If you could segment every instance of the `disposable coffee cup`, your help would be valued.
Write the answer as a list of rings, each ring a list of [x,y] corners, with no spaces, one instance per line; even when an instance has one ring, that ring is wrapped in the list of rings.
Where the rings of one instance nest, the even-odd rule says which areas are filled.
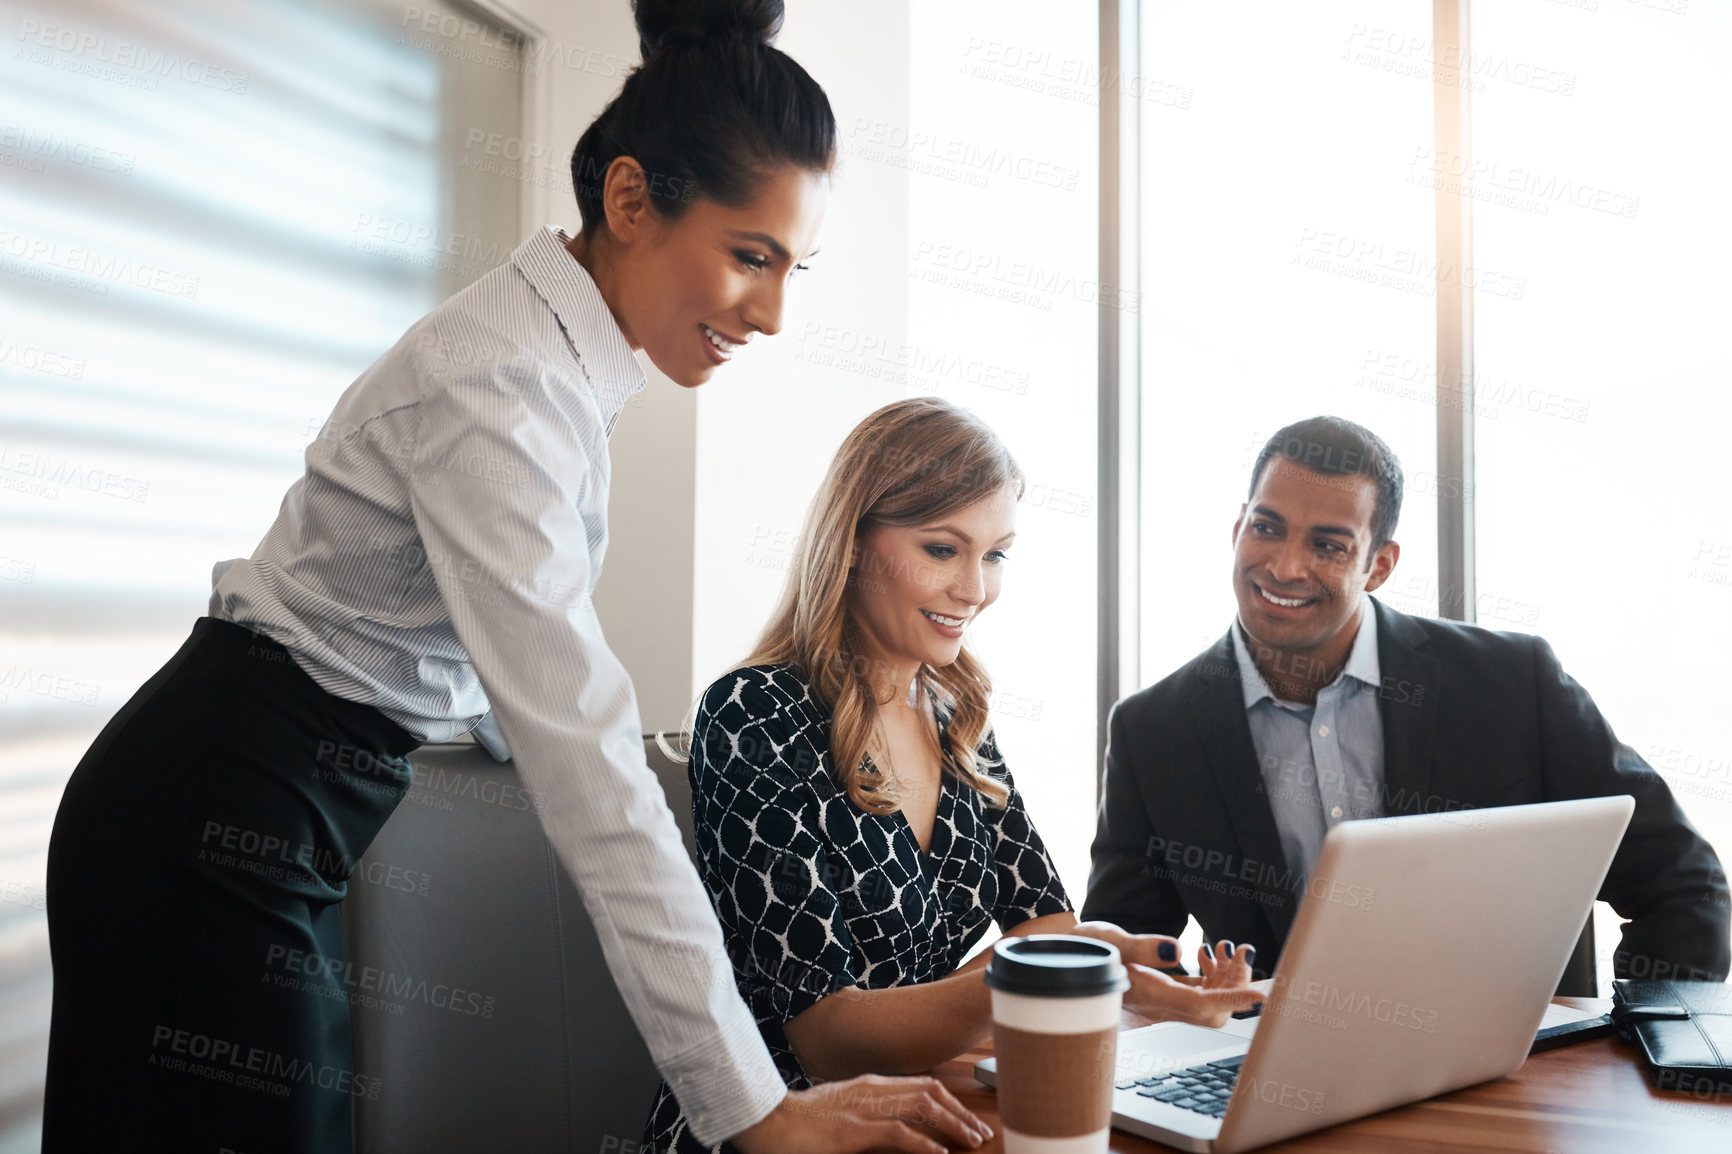
[[[998,1102],[1006,1154],[1104,1154],[1108,1146],[1122,994],[1130,986],[1116,947],[1090,939],[1059,934],[999,939],[984,975],[991,990]]]

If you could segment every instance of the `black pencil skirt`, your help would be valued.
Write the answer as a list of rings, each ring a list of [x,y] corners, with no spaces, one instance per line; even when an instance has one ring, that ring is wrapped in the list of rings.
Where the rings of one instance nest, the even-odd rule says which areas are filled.
[[[232,623],[201,617],[182,648],[111,720],[74,771],[56,815],[47,862],[47,905],[54,983],[43,1136],[45,1153],[167,1150],[205,1154],[350,1151],[353,1100],[389,1092],[366,1071],[354,1069],[340,904],[352,869],[409,787],[415,737],[371,707],[339,699],[317,686],[279,645]]]

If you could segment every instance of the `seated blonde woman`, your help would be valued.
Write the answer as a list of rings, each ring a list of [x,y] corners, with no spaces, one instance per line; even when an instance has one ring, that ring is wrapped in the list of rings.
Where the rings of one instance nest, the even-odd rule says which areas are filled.
[[[921,1073],[981,1043],[990,1033],[990,1000],[981,976],[990,951],[962,961],[994,921],[1007,936],[1075,932],[1107,940],[1120,948],[1133,980],[1126,1004],[1150,1017],[1217,1025],[1259,999],[1248,984],[1252,951],[1224,942],[1200,952],[1201,986],[1176,981],[1156,969],[1178,965],[1173,938],[1130,935],[1107,923],[1078,924],[1064,887],[997,750],[989,723],[990,680],[965,643],[966,630],[1000,595],[1024,479],[1003,444],[978,418],[935,397],[885,405],[846,438],[811,509],[781,603],[747,663],[713,683],[696,708],[689,770],[701,874],[716,907],[743,994],[790,1088],[857,1075]],[[658,1150],[700,1151],[665,1083],[646,1128],[646,1145]],[[1076,788],[1086,788],[1093,775],[1079,765]]]

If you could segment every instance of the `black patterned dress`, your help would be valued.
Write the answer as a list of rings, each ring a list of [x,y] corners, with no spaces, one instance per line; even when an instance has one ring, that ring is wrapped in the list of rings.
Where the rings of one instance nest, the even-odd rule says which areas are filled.
[[[836,783],[829,751],[829,714],[802,677],[788,666],[758,666],[732,671],[709,687],[696,712],[690,768],[699,869],[717,912],[742,995],[754,1014],[771,1054],[790,1089],[811,1086],[785,1037],[782,1025],[826,996],[847,987],[878,989],[933,981],[953,973],[994,919],[1002,929],[1071,909],[1058,875],[1013,786],[1007,806],[995,809],[946,770],[928,851],[924,853],[903,814],[868,815]],[[663,1083],[644,1131],[646,1147],[693,1154],[706,1150],[690,1134],[676,1099]],[[984,760],[999,761],[990,738],[979,749]],[[949,756],[943,711],[938,712],[941,743]],[[1010,784],[1003,766],[988,770]]]

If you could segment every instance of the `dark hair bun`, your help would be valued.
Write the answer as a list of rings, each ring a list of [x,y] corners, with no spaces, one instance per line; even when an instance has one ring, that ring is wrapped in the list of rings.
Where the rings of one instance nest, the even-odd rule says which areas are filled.
[[[780,31],[785,17],[782,0],[633,0],[634,17],[640,40],[640,48],[645,61],[670,44],[682,41],[700,41],[737,34],[754,43],[771,44]]]
[[[618,94],[582,134],[571,156],[571,175],[585,234],[598,237],[608,230],[603,195],[611,164],[628,156],[649,176],[647,190],[659,215],[677,220],[699,198],[735,208],[749,203],[773,167],[787,165],[815,173],[830,173],[837,153],[835,117],[824,91],[801,66],[771,43],[783,24],[783,0],[634,0],[633,9],[645,59],[626,76]]]

